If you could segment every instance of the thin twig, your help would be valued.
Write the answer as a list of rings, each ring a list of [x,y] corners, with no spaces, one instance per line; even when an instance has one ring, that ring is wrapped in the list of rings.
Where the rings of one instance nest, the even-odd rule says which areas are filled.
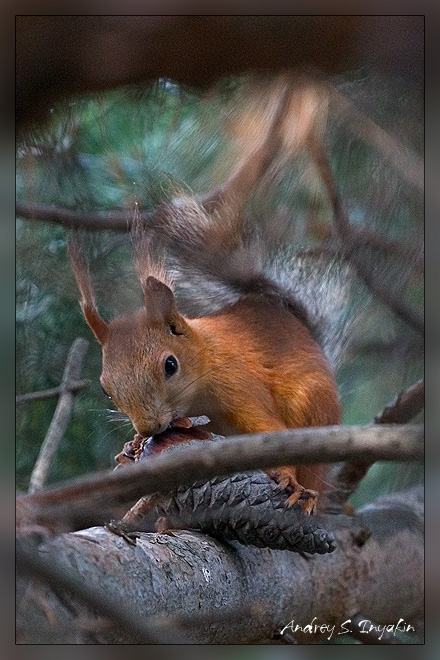
[[[358,253],[358,244],[347,214],[344,209],[339,193],[326,153],[317,139],[309,138],[309,150],[315,165],[320,175],[333,209],[333,222],[336,233],[341,240],[344,251],[360,278],[373,293],[398,316],[409,325],[420,333],[424,333],[424,323],[422,315],[412,309],[400,299],[394,296],[392,292],[380,283],[374,273],[367,268]]]
[[[394,241],[365,230],[353,229],[352,238],[354,244],[360,247],[367,245],[375,250],[388,254],[405,261],[417,274],[422,275],[424,270],[424,261],[419,250],[408,245],[402,242]],[[346,251],[335,245],[328,242],[325,242],[319,246],[307,248],[302,248],[295,253],[295,257],[315,258],[342,259],[349,261],[348,255]]]
[[[76,393],[90,386],[91,382],[89,379],[84,379],[78,380],[67,381],[62,385],[49,389],[28,393],[16,396],[16,405],[19,406],[26,403],[58,397],[63,392],[68,390],[74,393]]]
[[[82,338],[77,338],[73,343],[70,349],[66,363],[60,388],[61,394],[47,434],[42,445],[30,479],[29,493],[35,493],[43,488],[51,466],[53,458],[66,430],[74,405],[75,394],[69,387],[69,383],[79,380],[81,373],[83,363],[89,342]]]
[[[372,465],[372,461],[346,461],[334,467],[327,479],[328,485],[324,494],[324,502],[323,509],[328,513],[341,513],[345,511],[345,505],[349,498],[356,490]],[[397,398],[387,405],[382,412],[375,417],[374,423],[378,425],[387,424],[405,424],[413,418],[423,409],[424,399],[424,379],[418,381],[399,394]],[[423,443],[423,437],[419,441]]]
[[[63,486],[19,498],[27,516],[34,516],[38,520],[75,520],[75,515],[82,516],[85,511],[92,513],[114,502],[122,504],[136,500],[150,493],[171,493],[179,486],[190,486],[197,481],[248,470],[290,465],[338,462],[343,460],[372,462],[376,460],[406,461],[423,459],[423,428],[419,426],[378,426],[305,428],[230,438],[214,443],[200,443],[200,447],[189,448],[186,452],[166,452],[147,461],[125,466],[116,471],[90,475]]]
[[[411,339],[403,342],[399,339],[387,340],[375,340],[351,342],[347,349],[347,355],[355,355],[359,353],[375,355],[376,356],[383,354],[388,357],[396,358],[397,356],[401,357],[410,355],[415,356],[419,356],[423,355],[424,348],[423,343],[415,334]]]
[[[102,213],[85,213],[73,211],[68,209],[41,204],[30,204],[23,202],[16,202],[16,212],[19,217],[32,220],[40,220],[56,224],[60,224],[68,228],[84,229],[92,231],[107,230],[126,233],[131,229],[132,215],[126,211],[114,211]],[[419,256],[417,250],[402,242],[391,240],[368,231],[353,229],[352,234],[353,243],[360,245],[368,245],[383,252],[394,254],[409,261],[419,271],[423,271],[423,261]],[[325,245],[318,248],[314,248],[304,251],[318,254],[322,253],[330,256],[341,255],[341,250],[331,246]],[[153,223],[154,212],[144,212],[139,213],[146,228]],[[115,243],[103,248],[101,256],[105,256],[109,250],[129,242],[128,239],[121,238]],[[222,189],[218,190],[200,197],[199,201],[208,205],[215,197],[214,192],[219,196]]]
[[[37,220],[42,220],[49,223],[60,224],[67,228],[74,228],[88,230],[106,230],[122,232],[126,232],[130,229],[131,223],[131,214],[126,211],[116,211],[101,213],[87,213],[72,211],[68,209],[42,204],[29,204],[22,202],[17,202],[16,207],[16,214],[24,219]],[[142,220],[147,221],[151,215],[150,213],[142,213]]]
[[[30,204],[23,202],[16,202],[16,212],[19,217],[32,220],[40,220],[56,224],[60,224],[66,227],[93,231],[106,230],[125,233],[130,230],[132,222],[132,215],[126,211],[116,211],[101,213],[85,213],[72,211],[68,209],[41,204]],[[395,240],[391,240],[373,233],[366,230],[353,230],[352,236],[354,244],[361,245],[368,245],[383,252],[390,253],[406,259],[419,271],[423,271],[423,260],[418,256],[418,251],[406,244]],[[324,245],[319,248],[314,248],[307,250],[312,254],[314,252],[328,254],[328,256],[341,255],[341,251],[331,246]],[[146,228],[153,223],[154,212],[144,212],[139,213]],[[121,238],[115,243],[103,248],[101,256],[105,256],[108,251],[128,242],[128,239]],[[219,196],[222,189],[212,192],[200,197],[199,201],[208,205],[215,197],[214,192]]]
[[[354,493],[372,465],[374,461],[368,461],[356,462],[346,461],[333,467],[326,479],[327,484],[321,499],[321,508],[325,513],[336,514],[346,513],[346,504],[348,500]]]
[[[393,240],[365,229],[356,229],[352,228],[353,243],[359,246],[367,245],[381,252],[395,256],[401,259],[405,259],[409,267],[414,268],[419,274],[423,274],[424,268],[423,247],[411,246],[404,242]]]

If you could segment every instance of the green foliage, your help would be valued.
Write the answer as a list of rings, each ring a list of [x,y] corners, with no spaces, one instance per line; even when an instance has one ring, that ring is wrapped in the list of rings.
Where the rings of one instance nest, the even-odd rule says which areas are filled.
[[[165,80],[150,89],[124,89],[72,100],[53,109],[51,124],[27,137],[17,152],[17,198],[22,201],[43,203],[84,212],[124,209],[131,213],[135,202],[145,211],[170,198],[179,187],[202,193],[221,183],[239,157],[239,149],[231,134],[231,120],[247,107],[249,88],[236,78],[202,99]],[[51,483],[112,465],[113,457],[132,434],[131,425],[107,421],[108,402],[99,387],[100,351],[79,311],[77,289],[66,258],[67,231],[61,226],[17,219],[17,393],[24,393],[59,385],[70,345],[78,335],[91,340],[83,376],[92,380],[92,386],[77,396],[74,414],[51,471]],[[344,411],[344,424],[368,423],[394,395],[422,375],[421,347],[415,335],[361,287],[355,284],[356,321],[352,330],[358,349],[350,352],[338,375]],[[367,140],[351,135],[343,120],[330,112],[327,139],[334,170],[353,222],[386,236],[414,244],[421,241],[423,201]],[[273,172],[270,184],[248,206],[257,219],[287,212],[294,220],[293,248],[322,245],[318,229],[328,235],[329,210],[317,177],[304,154]],[[102,232],[89,237],[89,246],[102,316],[140,303],[139,290],[133,275],[129,246],[116,233]],[[27,489],[29,477],[55,408],[55,399],[22,405],[17,411],[17,472],[19,489]],[[406,301],[420,309],[423,302],[422,281],[410,268],[412,264],[365,250],[365,261],[381,271],[382,281],[400,292]],[[381,92],[375,95],[376,119],[398,128],[399,137],[409,147],[420,148],[418,122],[403,117],[409,106],[416,117],[417,107]],[[402,487],[420,477],[420,471],[409,466],[376,465],[356,497],[356,504],[395,487]],[[362,98],[362,85],[354,81],[343,83],[356,101]]]

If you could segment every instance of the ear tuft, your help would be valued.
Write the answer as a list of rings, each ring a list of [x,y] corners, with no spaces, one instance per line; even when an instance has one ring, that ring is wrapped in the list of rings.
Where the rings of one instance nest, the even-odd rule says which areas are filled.
[[[107,338],[108,334],[108,325],[100,316],[96,308],[87,303],[81,302],[81,307],[85,318],[87,323],[91,329],[94,335],[98,342],[102,345],[104,344]]]
[[[85,259],[83,251],[83,245],[80,241],[77,235],[74,234],[69,241],[67,252],[72,268],[81,296],[81,300],[80,305],[85,318],[95,337],[101,345],[105,343],[108,333],[108,324],[101,318],[97,309],[92,281],[88,266]]]

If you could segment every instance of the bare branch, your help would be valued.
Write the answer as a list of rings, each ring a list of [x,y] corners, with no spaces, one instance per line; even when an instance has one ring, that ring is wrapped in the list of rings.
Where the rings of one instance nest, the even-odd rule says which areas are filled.
[[[82,338],[77,338],[73,343],[70,349],[66,363],[60,388],[61,394],[47,434],[41,448],[31,476],[29,490],[30,493],[35,493],[43,488],[52,463],[53,458],[66,430],[74,405],[75,394],[69,386],[70,381],[79,380],[81,373],[83,363],[89,342]]]
[[[84,379],[78,380],[67,381],[62,385],[54,388],[28,393],[16,396],[16,405],[19,406],[29,402],[43,400],[58,397],[63,391],[69,391],[76,393],[90,386],[91,381],[88,379]]]
[[[419,274],[423,274],[424,266],[424,259],[420,249],[397,240],[392,240],[388,238],[364,229],[356,229],[352,227],[352,233],[353,243],[360,246],[367,245],[381,252],[397,257],[401,259],[405,259],[409,267],[414,268]]]
[[[342,513],[345,509],[345,504],[349,498],[356,490],[373,463],[369,461],[353,462],[348,460],[343,463],[334,467],[327,479],[328,485],[323,498],[325,503],[323,507],[327,513]],[[374,423],[379,425],[386,424],[405,424],[418,414],[423,409],[424,401],[424,380],[421,379],[398,395],[396,399],[385,407],[383,411],[375,417]],[[423,444],[423,436],[419,440]]]
[[[381,285],[374,273],[367,268],[357,252],[357,241],[350,224],[349,218],[344,210],[336,183],[332,174],[329,162],[326,153],[317,139],[309,139],[309,148],[313,161],[320,175],[333,209],[333,221],[335,230],[342,243],[344,251],[361,279],[371,291],[399,317],[418,332],[424,333],[424,323],[422,315],[409,307],[401,300],[395,297],[389,289]]]
[[[380,340],[375,340],[351,342],[347,350],[347,355],[355,355],[359,353],[369,354],[377,356],[383,353],[388,358],[394,359],[397,357],[401,358],[410,356],[422,356],[424,351],[423,341],[415,335],[410,339],[403,341],[399,338],[384,341]]]
[[[87,476],[77,480],[70,484],[31,495],[23,496],[18,499],[27,509],[26,516],[31,509],[35,518],[51,520],[58,519],[71,520],[87,511],[99,510],[113,502],[131,502],[150,493],[170,493],[179,486],[191,485],[196,481],[253,469],[261,469],[283,465],[338,462],[343,460],[372,462],[376,460],[421,460],[423,455],[423,430],[421,426],[377,426],[362,427],[337,427],[307,428],[230,438],[217,443],[200,443],[201,447],[191,447],[187,451],[173,455],[166,452],[147,461],[125,466],[115,471]]]
[[[337,544],[337,552],[311,560],[300,554],[226,543],[203,534],[187,531],[176,531],[171,534],[141,533],[136,546],[129,545],[121,538],[105,529],[97,527],[47,540],[39,549],[40,555],[70,575],[74,569],[78,580],[96,594],[105,594],[112,602],[127,603],[137,612],[136,621],[154,624],[158,615],[165,623],[170,615],[171,623],[184,612],[186,618],[210,612],[238,609],[235,621],[222,617],[198,628],[191,627],[191,638],[198,643],[250,643],[270,640],[275,630],[289,629],[289,622],[310,624],[310,611],[321,622],[336,624],[335,639],[340,623],[360,612],[367,618],[382,623],[403,619],[409,622],[422,608],[424,575],[423,489],[416,489],[380,498],[352,516],[331,516]],[[75,630],[75,614],[46,589],[44,594],[61,624],[64,643],[71,643]],[[32,604],[20,611],[19,629],[24,643],[28,632],[32,634]],[[328,633],[314,635],[292,631],[299,643],[321,643],[327,640]],[[50,624],[41,616],[40,643],[51,633]],[[102,643],[111,641],[104,630],[96,639]],[[368,542],[359,541],[368,531],[370,535]],[[90,612],[88,618],[91,624],[97,616]],[[38,598],[38,585],[30,587]],[[248,614],[248,606],[254,606],[252,616]],[[123,641],[133,641],[128,634]]]
[[[348,500],[358,487],[372,465],[373,461],[354,462],[346,461],[333,467],[326,479],[327,483],[322,499],[322,509],[326,512],[332,514],[341,514],[346,512],[346,504]]]
[[[22,202],[16,202],[16,214],[20,217],[32,220],[42,220],[51,223],[60,224],[70,229],[99,230],[108,230],[120,232],[126,232],[130,229],[132,220],[130,212],[124,211],[108,211],[104,213],[82,213],[63,208],[42,204],[29,204]],[[146,221],[152,216],[148,213],[141,214],[143,220]]]
[[[420,250],[405,243],[389,239],[364,229],[352,228],[352,238],[353,244],[360,247],[366,245],[378,251],[406,261],[409,267],[414,269],[419,275],[423,274],[424,264],[423,256],[420,255]],[[325,242],[319,246],[311,248],[302,248],[295,253],[299,256],[310,257],[344,258],[348,257],[342,248],[328,242]]]
[[[16,216],[32,220],[39,220],[62,225],[69,229],[82,229],[90,231],[98,231],[105,230],[128,233],[130,231],[133,219],[133,214],[123,210],[99,213],[82,213],[63,208],[42,204],[29,204],[25,202],[16,202]],[[416,249],[402,242],[391,240],[368,231],[352,228],[352,235],[353,245],[368,245],[382,252],[394,255],[401,259],[404,259],[420,273],[423,273],[423,260]],[[330,258],[336,256],[345,257],[341,249],[325,244],[319,247],[304,249],[299,252],[305,256],[317,256],[324,255]],[[140,215],[146,229],[156,231],[161,228],[155,213],[143,211]],[[207,205],[214,203],[222,194],[223,187],[198,197],[199,201]],[[100,253],[103,258],[110,250],[130,242],[128,238],[120,237],[116,242],[104,247]]]
[[[374,423],[379,424],[390,424],[395,423],[402,424],[407,422],[414,418],[424,408],[424,379],[421,379],[399,394],[396,399],[387,405],[382,412],[375,417]]]

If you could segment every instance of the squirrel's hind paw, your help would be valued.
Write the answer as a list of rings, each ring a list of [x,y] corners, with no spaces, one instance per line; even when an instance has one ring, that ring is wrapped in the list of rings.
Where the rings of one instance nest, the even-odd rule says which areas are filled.
[[[301,501],[303,512],[310,515],[315,513],[318,496],[318,492],[314,490],[308,489],[299,484],[295,476],[295,472],[294,468],[286,467],[281,467],[267,470],[268,476],[276,482],[282,488],[288,492],[289,496],[286,501],[286,506],[290,507]]]

